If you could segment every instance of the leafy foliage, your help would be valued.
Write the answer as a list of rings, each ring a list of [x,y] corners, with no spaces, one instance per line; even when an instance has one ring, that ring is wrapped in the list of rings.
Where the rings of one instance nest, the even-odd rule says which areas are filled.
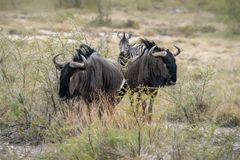
[[[240,3],[236,0],[225,0],[227,9],[226,8],[226,12],[228,16],[232,23],[229,24],[230,28],[232,28],[233,33],[238,34],[240,34]]]

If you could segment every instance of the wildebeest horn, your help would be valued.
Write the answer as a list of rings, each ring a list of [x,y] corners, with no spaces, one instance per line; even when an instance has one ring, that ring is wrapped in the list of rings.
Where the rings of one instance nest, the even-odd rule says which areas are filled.
[[[152,54],[154,50],[157,46],[156,45],[154,46],[149,50],[149,54]]]
[[[154,50],[157,46],[156,45],[154,46],[150,49],[149,54],[150,54],[155,57],[159,57],[159,56],[163,57],[167,55],[167,52],[165,51],[155,52],[153,53]]]
[[[177,50],[177,52],[173,54],[175,56],[179,55],[181,51],[182,50],[178,47],[174,45],[174,46]]]
[[[56,69],[61,70],[63,68],[64,64],[59,64],[61,63],[56,62],[56,58],[60,55],[62,55],[62,53],[59,53],[61,54],[56,54],[58,55],[54,56],[52,60],[56,68]]]
[[[167,53],[166,51],[159,51],[161,52],[156,52],[151,54],[152,56],[157,57],[162,56],[160,57],[164,57],[168,54]]]
[[[88,63],[86,59],[83,55],[81,55],[83,62],[82,63],[78,62],[73,62],[75,61],[71,62],[70,62],[69,66],[72,68],[78,68],[83,69],[87,67]]]

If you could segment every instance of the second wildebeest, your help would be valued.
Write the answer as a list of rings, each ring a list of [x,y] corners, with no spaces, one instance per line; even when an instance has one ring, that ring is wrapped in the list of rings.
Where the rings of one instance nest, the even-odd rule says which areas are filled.
[[[161,48],[156,45],[155,42],[145,39],[141,39],[141,42],[145,45],[146,49],[141,52],[137,58],[134,58],[127,64],[126,69],[125,77],[127,81],[125,87],[130,89],[132,96],[134,92],[138,92],[138,103],[141,98],[141,94],[144,92],[150,96],[150,102],[148,108],[148,121],[151,121],[152,108],[154,100],[157,94],[158,88],[175,84],[177,80],[177,67],[176,63],[175,56],[179,55],[181,51],[178,47],[174,46],[177,48],[177,52],[173,53],[168,49]],[[147,106],[145,101],[143,101],[142,105],[143,111],[144,115]],[[131,104],[133,105],[133,100],[131,100]],[[127,92],[123,89],[122,90],[123,92]]]
[[[118,103],[120,100],[118,96],[119,90],[121,86],[124,77],[123,74],[121,65],[116,62],[112,60],[106,59],[102,57],[92,48],[87,45],[82,44],[73,58],[74,59],[70,62],[63,64],[56,62],[56,58],[60,55],[55,56],[53,59],[54,65],[55,63],[56,68],[60,70],[60,83],[59,94],[60,98],[65,99],[70,99],[76,97],[81,97],[86,103],[90,110],[90,104],[96,103],[94,104],[99,104],[99,116],[101,117],[103,110],[103,103],[101,103],[103,99],[106,101],[105,105],[109,105],[106,107],[111,110],[113,109],[111,107]]]

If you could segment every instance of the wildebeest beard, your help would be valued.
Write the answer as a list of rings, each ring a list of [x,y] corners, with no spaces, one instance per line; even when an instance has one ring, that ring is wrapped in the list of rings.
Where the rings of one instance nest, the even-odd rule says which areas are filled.
[[[156,58],[148,54],[148,51],[144,51],[146,52],[140,57],[133,62],[128,64],[127,69],[126,77],[127,81],[128,84],[131,89],[135,89],[135,88],[140,86],[151,87],[157,87],[166,85],[167,81],[169,77],[168,71],[166,67],[161,58]]]
[[[75,92],[74,94],[70,94],[69,88],[70,78],[74,73],[77,70],[72,68],[68,65],[70,64],[68,62],[63,68],[61,71],[60,78],[60,83],[59,94],[60,98],[67,98],[67,99],[71,98],[75,96]]]

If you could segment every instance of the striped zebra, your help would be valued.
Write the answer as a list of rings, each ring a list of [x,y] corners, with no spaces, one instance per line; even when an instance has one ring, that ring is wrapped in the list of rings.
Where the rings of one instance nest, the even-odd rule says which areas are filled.
[[[125,32],[123,32],[121,37],[119,32],[117,35],[120,40],[119,45],[120,55],[119,53],[118,61],[121,65],[125,66],[129,60],[133,60],[139,57],[144,53],[146,49],[145,45],[141,44],[133,43],[135,44],[131,44],[130,45],[129,40],[132,36],[131,32],[130,34],[129,32],[127,36]]]

